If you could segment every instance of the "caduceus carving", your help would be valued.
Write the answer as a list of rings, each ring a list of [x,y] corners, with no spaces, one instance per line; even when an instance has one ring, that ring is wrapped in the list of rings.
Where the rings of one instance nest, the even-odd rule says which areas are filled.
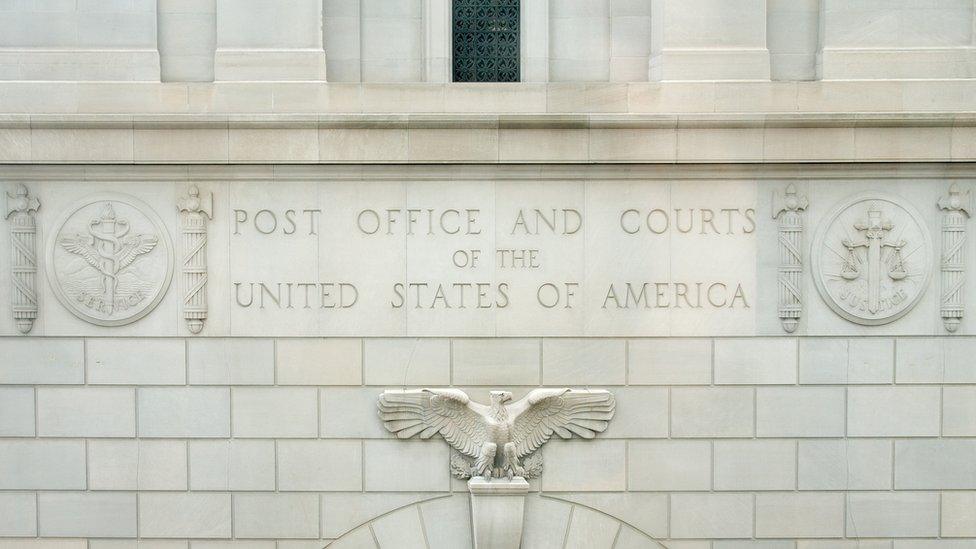
[[[408,438],[418,435],[425,440],[439,433],[457,452],[452,458],[452,472],[459,478],[481,476],[487,479],[518,476],[530,478],[541,474],[541,461],[534,453],[554,435],[567,439],[576,435],[589,440],[605,430],[614,414],[615,402],[613,395],[605,390],[559,389],[535,389],[517,402],[512,403],[512,393],[505,391],[490,391],[490,406],[473,402],[464,391],[454,389],[387,390],[379,397],[379,415],[387,429],[399,438]]]
[[[127,219],[118,218],[111,203],[106,203],[99,218],[92,219],[89,223],[88,235],[71,235],[60,238],[59,243],[66,251],[80,256],[86,260],[88,264],[101,274],[102,288],[102,305],[108,307],[110,312],[115,309],[119,273],[135,261],[138,257],[151,251],[158,244],[158,238],[153,235],[128,235],[131,228]]]

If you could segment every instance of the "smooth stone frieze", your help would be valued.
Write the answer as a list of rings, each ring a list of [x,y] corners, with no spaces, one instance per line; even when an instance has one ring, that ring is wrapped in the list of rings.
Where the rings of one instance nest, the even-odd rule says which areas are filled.
[[[785,331],[791,333],[797,329],[802,312],[802,285],[801,280],[803,268],[802,252],[803,212],[808,206],[807,197],[797,194],[795,185],[789,184],[782,198],[775,190],[772,199],[773,207],[772,218],[778,220],[778,239],[780,247],[780,264],[778,268],[779,301],[778,314]]]
[[[55,225],[55,229],[47,244],[47,273],[58,300],[77,317],[90,323],[103,326],[118,326],[131,323],[148,314],[163,298],[171,280],[173,267],[172,243],[163,222],[148,205],[133,197],[117,193],[90,195],[64,213]]]
[[[906,200],[877,192],[866,192],[850,197],[839,204],[826,216],[816,235],[812,250],[814,280],[823,299],[834,312],[851,322],[867,325],[887,324],[903,316],[918,302],[927,286],[931,272],[932,245],[929,233],[919,213]]]
[[[943,212],[942,235],[941,284],[942,290],[940,311],[945,329],[949,332],[956,332],[964,313],[965,259],[966,223],[972,211],[972,202],[970,189],[961,190],[955,183],[950,186],[948,194],[939,199],[938,206]]]
[[[379,416],[387,429],[403,440],[418,435],[424,440],[439,433],[460,455],[462,462],[452,459],[452,471],[459,477],[481,477],[487,481],[496,478],[532,477],[541,473],[541,461],[528,468],[530,457],[554,435],[567,439],[575,435],[588,439],[594,438],[596,433],[605,431],[614,414],[615,400],[610,391],[562,388],[558,389],[535,389],[519,401],[512,403],[512,393],[505,391],[490,391],[490,406],[473,402],[464,391],[453,389],[386,390],[378,399]]]
[[[30,333],[38,313],[38,305],[36,285],[37,260],[36,251],[36,235],[37,231],[35,215],[40,206],[39,200],[30,194],[26,186],[20,184],[14,194],[6,193],[6,202],[4,213],[10,224],[11,260],[10,268],[12,288],[11,303],[14,320],[19,331],[24,334]]]
[[[196,185],[189,187],[188,194],[179,200],[177,209],[181,212],[182,222],[181,226],[183,259],[182,264],[183,306],[183,315],[189,329],[194,335],[201,332],[208,314],[207,295],[208,270],[207,261],[208,221],[213,218],[213,193],[201,193]]]

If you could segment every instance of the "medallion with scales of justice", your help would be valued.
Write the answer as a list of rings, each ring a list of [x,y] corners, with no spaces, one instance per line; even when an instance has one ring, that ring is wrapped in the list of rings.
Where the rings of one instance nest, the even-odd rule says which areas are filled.
[[[842,317],[859,324],[876,325],[891,322],[907,313],[922,296],[930,278],[932,266],[932,246],[928,231],[911,205],[900,198],[880,193],[864,193],[845,200],[825,216],[813,244],[813,275],[819,292],[829,306]]]

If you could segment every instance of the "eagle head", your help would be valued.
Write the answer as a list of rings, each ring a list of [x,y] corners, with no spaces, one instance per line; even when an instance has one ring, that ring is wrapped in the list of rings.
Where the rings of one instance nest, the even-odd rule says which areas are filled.
[[[513,399],[512,393],[508,391],[490,391],[490,397],[492,405],[500,405],[510,401]]]

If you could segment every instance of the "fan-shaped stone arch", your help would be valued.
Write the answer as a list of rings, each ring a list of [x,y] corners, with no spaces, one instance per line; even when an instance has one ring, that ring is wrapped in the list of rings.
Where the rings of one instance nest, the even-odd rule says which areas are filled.
[[[526,497],[526,513],[522,548],[527,549],[552,549],[575,548],[598,549],[659,549],[667,547],[666,542],[657,541],[656,537],[666,535],[666,499],[661,506],[655,501],[661,496],[654,494],[607,493],[586,494],[570,493],[557,495],[535,494]],[[365,498],[380,498],[373,501],[364,501],[363,509],[377,503],[386,505],[386,510],[378,515],[353,525],[333,540],[323,540],[323,546],[332,549],[455,549],[472,547],[468,493],[419,496],[415,494],[361,494]],[[327,524],[325,532],[331,532]]]

